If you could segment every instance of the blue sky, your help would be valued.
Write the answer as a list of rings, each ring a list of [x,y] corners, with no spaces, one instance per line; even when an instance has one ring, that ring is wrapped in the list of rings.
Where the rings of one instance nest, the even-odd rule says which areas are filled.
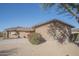
[[[55,19],[53,18],[61,20],[75,26],[75,27],[79,28],[79,24],[76,22],[74,17],[71,17],[64,14],[58,14],[56,7],[52,7],[52,8],[47,10],[43,10],[40,5],[41,4],[0,4],[0,31],[1,31],[7,28],[12,27],[21,26],[26,27],[30,27],[36,24],[44,22],[50,20]]]

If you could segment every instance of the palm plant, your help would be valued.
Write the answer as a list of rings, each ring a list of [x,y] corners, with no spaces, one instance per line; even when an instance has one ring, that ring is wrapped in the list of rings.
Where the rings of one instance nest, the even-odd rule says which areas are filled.
[[[64,12],[62,13],[67,12],[71,14],[71,15],[75,17],[77,22],[79,23],[79,15],[78,17],[79,11],[79,4],[77,3],[58,3],[60,4],[54,3],[43,3],[42,6],[45,10],[46,9],[51,8],[51,7],[56,5],[56,6],[62,10],[64,9]]]

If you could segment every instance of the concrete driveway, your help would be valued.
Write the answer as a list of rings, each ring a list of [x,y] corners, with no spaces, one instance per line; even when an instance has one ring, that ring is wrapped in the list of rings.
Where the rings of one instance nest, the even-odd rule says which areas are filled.
[[[17,53],[22,45],[24,44],[26,39],[6,39],[4,40],[0,40],[0,54],[1,56],[4,55],[2,56],[13,55],[17,55]]]
[[[9,39],[5,40],[0,40],[0,56],[12,56],[10,55],[15,56],[60,56],[73,55],[79,56],[79,46],[78,48],[75,44],[71,43],[59,44],[56,40],[52,40],[51,38],[51,40],[47,40],[46,42],[39,45],[33,45],[27,40],[29,39]]]

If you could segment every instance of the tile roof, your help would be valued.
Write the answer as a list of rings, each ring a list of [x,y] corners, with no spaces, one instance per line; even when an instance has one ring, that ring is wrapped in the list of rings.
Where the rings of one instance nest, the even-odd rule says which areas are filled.
[[[20,27],[14,27],[5,29],[7,31],[34,31],[34,29],[32,28]]]

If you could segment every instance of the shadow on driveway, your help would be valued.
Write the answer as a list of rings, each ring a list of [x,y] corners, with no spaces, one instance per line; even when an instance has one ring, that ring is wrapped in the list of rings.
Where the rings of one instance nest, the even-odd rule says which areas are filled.
[[[4,50],[0,51],[0,56],[8,56],[13,54],[16,53],[17,48],[12,48],[14,49]]]

